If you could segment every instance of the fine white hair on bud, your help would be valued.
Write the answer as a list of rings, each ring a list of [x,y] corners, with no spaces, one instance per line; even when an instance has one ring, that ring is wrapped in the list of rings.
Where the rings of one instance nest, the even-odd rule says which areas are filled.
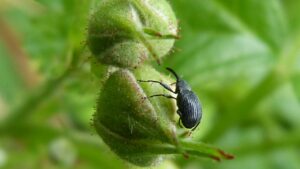
[[[93,125],[99,135],[110,148],[114,152],[122,159],[135,165],[140,166],[152,166],[158,164],[166,154],[181,154],[188,158],[189,154],[202,157],[210,158],[218,161],[223,158],[232,160],[232,156],[217,148],[201,143],[189,142],[180,138],[189,133],[185,128],[178,131],[178,127],[177,123],[180,118],[176,112],[177,108],[176,103],[177,99],[170,96],[171,100],[164,97],[152,97],[155,96],[167,96],[171,93],[158,84],[148,83],[139,83],[145,80],[155,80],[170,84],[174,81],[152,68],[147,62],[155,59],[157,63],[160,63],[160,59],[168,53],[173,48],[174,42],[179,36],[177,35],[178,31],[177,20],[170,6],[166,0],[103,0],[92,15],[88,25],[87,44],[93,56],[91,60],[91,70],[101,82],[99,86],[100,92],[96,105],[96,110],[93,120]]]
[[[168,144],[176,146],[177,142],[175,122],[174,114],[167,114],[167,112],[175,112],[175,101],[163,98],[157,98],[149,100],[144,98],[150,93],[165,93],[160,86],[147,84],[140,86],[136,79],[141,78],[154,78],[161,77],[161,80],[167,81],[167,79],[162,77],[154,69],[147,66],[142,67],[137,69],[133,72],[125,69],[121,69],[112,73],[105,83],[102,88],[101,94],[98,98],[96,112],[94,119],[94,125],[98,133],[103,139],[105,143],[109,145],[112,150],[122,158],[136,165],[145,166],[156,164],[162,156],[158,153],[153,153],[151,148],[159,144]]]
[[[104,0],[97,8],[95,13],[94,13],[89,21],[87,39],[87,43],[92,53],[101,63],[126,68],[131,68],[136,67],[153,58],[159,63],[161,57],[165,56],[173,47],[175,37],[177,37],[177,21],[175,15],[170,6],[165,0],[150,0],[146,1],[136,0]]]

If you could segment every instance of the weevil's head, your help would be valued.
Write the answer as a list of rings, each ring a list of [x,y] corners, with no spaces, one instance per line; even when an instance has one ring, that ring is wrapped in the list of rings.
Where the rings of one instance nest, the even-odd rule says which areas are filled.
[[[191,90],[191,88],[187,82],[181,79],[178,79],[177,83],[176,84],[176,88],[177,92],[180,92],[184,90]]]
[[[186,81],[182,80],[173,69],[167,67],[166,69],[169,71],[175,76],[176,80],[176,92],[179,92],[185,90],[191,90],[191,88]]]

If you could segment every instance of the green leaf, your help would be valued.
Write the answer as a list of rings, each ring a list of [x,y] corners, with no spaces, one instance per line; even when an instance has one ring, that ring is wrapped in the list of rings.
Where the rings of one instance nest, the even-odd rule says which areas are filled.
[[[247,78],[248,81],[254,81],[259,79],[261,74],[263,74],[271,68],[269,66],[272,61],[272,54],[263,44],[246,35],[230,34],[216,34],[209,33],[205,34],[194,34],[194,43],[190,43],[190,45],[182,47],[184,51],[180,52],[177,56],[170,60],[171,64],[175,66],[185,79],[190,80],[190,82],[193,86],[200,85],[205,88],[212,83],[218,82],[218,83],[223,85],[228,81],[232,82],[232,79],[243,78]],[[214,88],[221,89],[219,85]],[[186,45],[190,42],[182,42]],[[255,78],[253,74],[259,75]]]
[[[188,2],[180,0],[172,3],[178,11],[178,17],[183,24],[182,38],[178,44],[177,47],[183,50],[174,57],[168,59],[167,63],[176,67],[187,80],[192,79],[190,82],[193,86],[201,86],[204,88],[211,87],[213,83],[215,89],[220,89],[228,83],[236,83],[242,80],[245,85],[245,89],[250,88],[262,78],[270,69],[274,61],[273,58],[280,56],[274,53],[280,49],[279,46],[283,41],[287,25],[279,1],[238,1],[238,0],[226,2],[220,1],[205,1]],[[254,8],[260,12],[253,13]]]
[[[272,49],[277,50],[282,43],[282,41],[286,32],[287,25],[281,4],[279,0],[267,0],[263,1],[257,0],[213,0],[191,1],[179,0],[173,3],[178,12],[178,18],[191,27],[193,31],[214,32],[231,33],[231,32],[251,35],[255,38],[267,44]],[[186,31],[185,28],[182,29]]]
[[[30,58],[31,60],[38,70],[43,76],[50,77],[55,74],[59,74],[67,65],[70,58],[68,54],[73,47],[83,42],[84,42],[85,30],[88,20],[87,20],[89,8],[90,0],[85,1],[83,2],[79,0],[72,1],[68,0],[62,1],[50,1],[40,0],[35,3],[42,9],[37,12],[29,13],[18,10],[11,10],[7,18],[8,18],[9,22],[16,31],[20,33],[20,39],[22,40],[23,48]],[[79,45],[83,47],[85,45]]]
[[[248,120],[256,110],[258,106],[262,104],[264,100],[270,97],[274,97],[272,94],[277,91],[280,87],[290,80],[290,76],[295,73],[299,64],[299,32],[295,29],[300,19],[300,15],[296,11],[299,2],[291,1],[268,0],[264,1],[254,0],[219,0],[187,1],[179,0],[172,3],[181,22],[182,32],[182,39],[178,42],[176,47],[182,50],[176,53],[174,57],[169,57],[166,64],[172,66],[189,82],[200,97],[209,97],[214,99],[217,104],[218,115],[215,124],[208,136],[215,135],[213,140],[220,139],[224,133]],[[293,95],[289,95],[289,100],[294,100]],[[286,109],[281,109],[279,113],[285,113]],[[271,108],[273,106],[270,102],[267,107]],[[203,112],[205,119],[205,104]]]

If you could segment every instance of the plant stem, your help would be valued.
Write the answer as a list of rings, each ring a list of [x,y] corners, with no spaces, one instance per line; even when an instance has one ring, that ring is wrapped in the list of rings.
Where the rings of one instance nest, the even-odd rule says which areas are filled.
[[[20,41],[18,37],[11,27],[8,22],[6,22],[0,15],[0,39],[2,39],[7,49],[10,54],[11,58],[10,58],[13,63],[13,67],[17,70],[17,72],[20,76],[22,78],[23,82],[27,88],[31,89],[35,87],[39,82],[39,74],[30,67],[29,62],[29,58],[27,54],[23,48]]]
[[[77,70],[79,63],[78,54],[80,53],[74,53],[70,64],[66,70],[60,76],[55,79],[51,80],[47,82],[39,89],[21,104],[16,110],[12,111],[10,116],[6,119],[4,123],[0,125],[0,128],[9,128],[10,125],[13,125],[17,123],[22,120],[23,122],[27,118],[31,116],[32,114],[41,103],[47,99],[50,95],[54,93],[54,92],[61,84],[65,82],[65,80],[73,74]]]

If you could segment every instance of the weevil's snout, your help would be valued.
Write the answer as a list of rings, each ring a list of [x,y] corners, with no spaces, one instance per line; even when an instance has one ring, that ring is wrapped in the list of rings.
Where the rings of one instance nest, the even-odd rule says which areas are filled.
[[[186,81],[182,80],[178,81],[176,86],[177,90],[181,91],[184,90],[191,90],[191,88]]]

